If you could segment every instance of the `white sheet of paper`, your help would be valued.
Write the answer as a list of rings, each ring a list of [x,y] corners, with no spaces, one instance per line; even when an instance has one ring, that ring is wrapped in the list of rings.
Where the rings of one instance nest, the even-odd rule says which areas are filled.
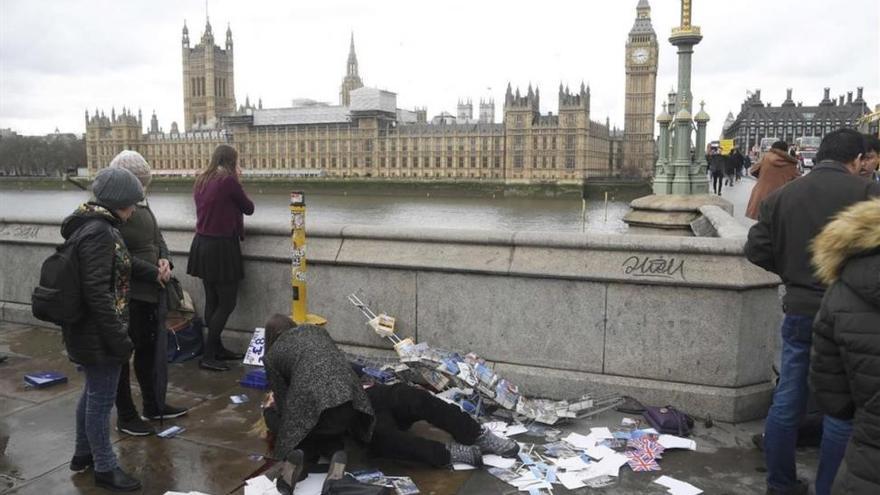
[[[590,436],[599,439],[607,439],[614,438],[609,428],[605,427],[592,427],[591,429]]]
[[[244,488],[244,495],[273,495],[278,493],[274,482],[264,475],[262,475],[257,477],[247,480],[246,485]]]
[[[580,477],[582,473],[578,472],[562,472],[557,474],[557,478],[563,485],[566,489],[570,490],[574,490],[585,486]]]
[[[628,462],[628,459],[625,455],[614,452],[603,457],[603,459],[596,463],[591,465],[588,472],[590,476],[585,476],[584,479],[589,479],[604,475],[614,476],[618,477],[620,467]]]
[[[573,432],[566,436],[563,440],[578,449],[584,449],[595,446],[596,442],[594,437],[586,436]]]
[[[667,487],[672,495],[696,495],[704,492],[702,490],[688,483],[664,475],[653,482]]]
[[[519,489],[523,487],[535,485],[541,481],[536,478],[531,472],[527,472],[520,477],[510,481],[508,483]]]
[[[661,434],[658,439],[658,443],[666,449],[681,449],[696,450],[696,442],[693,440],[672,435]]]
[[[325,481],[327,477],[327,473],[310,473],[307,478],[301,481],[297,482],[294,492],[294,495],[320,495]]]
[[[248,365],[263,366],[262,360],[265,347],[265,328],[255,328],[255,329],[243,361],[243,364]]]
[[[575,457],[570,457],[559,459],[555,462],[556,466],[567,471],[579,471],[587,468],[591,465],[582,460],[579,456],[573,456]]]
[[[503,434],[506,429],[507,429],[508,425],[505,421],[494,421],[492,422],[488,422],[483,424],[484,428],[494,433],[499,434]]]
[[[476,469],[476,467],[469,464],[461,463],[453,463],[452,468],[453,466],[453,470],[459,471],[472,470]]]
[[[590,457],[597,460],[600,460],[609,455],[616,453],[613,449],[603,445],[594,445],[596,446],[586,448],[585,453]]]
[[[487,466],[496,467],[506,469],[508,469],[517,463],[517,459],[513,458],[506,458],[493,454],[483,455],[483,464]]]
[[[515,424],[507,427],[503,434],[508,437],[524,433],[528,431],[526,427],[520,424]]]

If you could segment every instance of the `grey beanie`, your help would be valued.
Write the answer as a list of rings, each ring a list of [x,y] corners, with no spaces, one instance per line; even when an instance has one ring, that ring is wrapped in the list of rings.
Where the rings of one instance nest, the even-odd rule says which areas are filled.
[[[99,171],[92,185],[93,192],[98,203],[111,209],[119,209],[132,206],[144,199],[143,187],[137,177],[131,172],[123,168],[106,168]]]
[[[151,181],[151,167],[142,155],[136,151],[128,150],[123,150],[113,158],[109,165],[110,168],[123,168],[133,173],[140,181],[144,188],[148,187]]]

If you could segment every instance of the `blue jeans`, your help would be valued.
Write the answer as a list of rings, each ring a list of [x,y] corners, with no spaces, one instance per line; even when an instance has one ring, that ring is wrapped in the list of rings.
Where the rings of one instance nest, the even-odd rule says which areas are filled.
[[[798,427],[805,413],[809,392],[807,380],[809,371],[813,316],[787,314],[784,319],[781,330],[782,336],[782,349],[780,374],[765,424],[765,459],[768,472],[767,486],[781,493],[797,484],[795,456]],[[850,421],[824,416],[820,460],[816,477],[816,495],[828,495],[848,442],[852,427]]]
[[[79,456],[92,454],[94,461],[94,468],[96,472],[106,472],[114,470],[118,465],[110,439],[110,416],[115,400],[121,368],[120,364],[106,364],[104,365],[86,365],[82,367],[85,374],[85,386],[76,411],[76,440],[75,455]]]

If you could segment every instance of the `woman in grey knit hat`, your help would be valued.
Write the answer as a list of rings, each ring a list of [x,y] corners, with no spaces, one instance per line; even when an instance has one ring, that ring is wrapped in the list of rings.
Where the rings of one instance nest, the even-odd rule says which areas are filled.
[[[143,187],[133,174],[124,169],[108,168],[98,172],[92,186],[95,200],[82,205],[62,222],[61,233],[66,242],[74,247],[81,275],[79,292],[86,316],[75,322],[61,325],[68,358],[82,367],[85,377],[85,386],[76,410],[76,445],[69,469],[80,473],[94,466],[95,485],[115,491],[131,491],[139,489],[142,484],[119,467],[110,439],[109,422],[121,369],[128,361],[133,347],[128,335],[129,313],[128,309],[130,278],[147,276],[141,266],[132,264],[131,257],[118,229],[135,212],[135,204],[143,199]]]

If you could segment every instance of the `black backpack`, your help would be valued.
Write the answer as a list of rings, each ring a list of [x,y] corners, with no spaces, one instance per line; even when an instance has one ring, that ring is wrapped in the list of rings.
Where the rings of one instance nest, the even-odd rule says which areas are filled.
[[[83,305],[81,301],[79,267],[78,260],[76,234],[62,244],[56,247],[56,251],[42,263],[39,285],[33,289],[31,299],[33,316],[40,320],[53,323],[60,326],[75,323],[84,317]]]

